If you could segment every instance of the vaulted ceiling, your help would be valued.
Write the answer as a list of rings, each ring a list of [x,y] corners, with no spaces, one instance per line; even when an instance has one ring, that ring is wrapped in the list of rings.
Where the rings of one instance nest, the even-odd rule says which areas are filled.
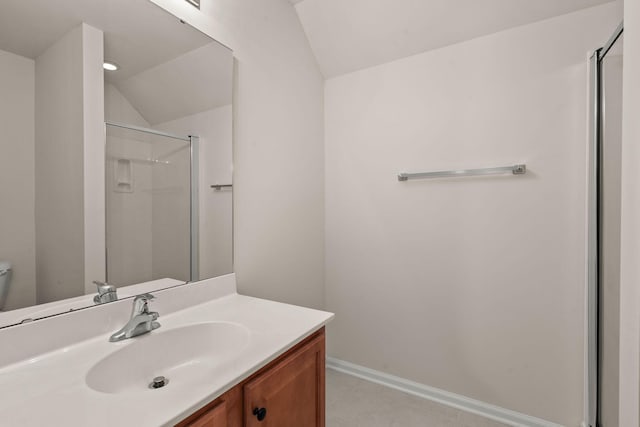
[[[415,54],[508,29],[605,3],[612,0],[289,0],[295,7],[323,74],[328,78],[384,63]]]

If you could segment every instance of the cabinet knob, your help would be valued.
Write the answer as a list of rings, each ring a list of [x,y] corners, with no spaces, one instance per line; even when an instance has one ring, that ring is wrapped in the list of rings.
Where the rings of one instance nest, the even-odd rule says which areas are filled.
[[[262,421],[265,419],[267,412],[266,408],[254,408],[253,412],[253,416],[254,415],[257,417],[258,421]]]

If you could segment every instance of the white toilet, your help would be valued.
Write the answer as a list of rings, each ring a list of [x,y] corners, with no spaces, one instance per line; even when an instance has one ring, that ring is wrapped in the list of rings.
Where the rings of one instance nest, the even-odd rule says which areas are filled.
[[[12,272],[11,263],[7,261],[0,261],[0,311],[3,311],[11,280]]]

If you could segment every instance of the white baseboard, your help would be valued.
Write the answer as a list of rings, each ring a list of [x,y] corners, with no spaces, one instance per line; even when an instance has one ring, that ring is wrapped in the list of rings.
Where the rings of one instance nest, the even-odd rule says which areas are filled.
[[[435,388],[348,362],[327,356],[326,364],[327,368],[347,374],[372,382],[379,384],[416,396],[488,418],[512,426],[537,427],[562,427],[561,425],[483,402],[460,395]]]

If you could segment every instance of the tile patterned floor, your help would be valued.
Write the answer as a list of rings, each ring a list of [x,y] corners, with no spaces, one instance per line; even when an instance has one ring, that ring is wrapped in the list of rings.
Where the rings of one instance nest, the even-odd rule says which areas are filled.
[[[505,427],[506,425],[498,422],[417,397],[342,373],[327,368],[326,375],[327,395],[326,399],[327,413],[326,427]]]

